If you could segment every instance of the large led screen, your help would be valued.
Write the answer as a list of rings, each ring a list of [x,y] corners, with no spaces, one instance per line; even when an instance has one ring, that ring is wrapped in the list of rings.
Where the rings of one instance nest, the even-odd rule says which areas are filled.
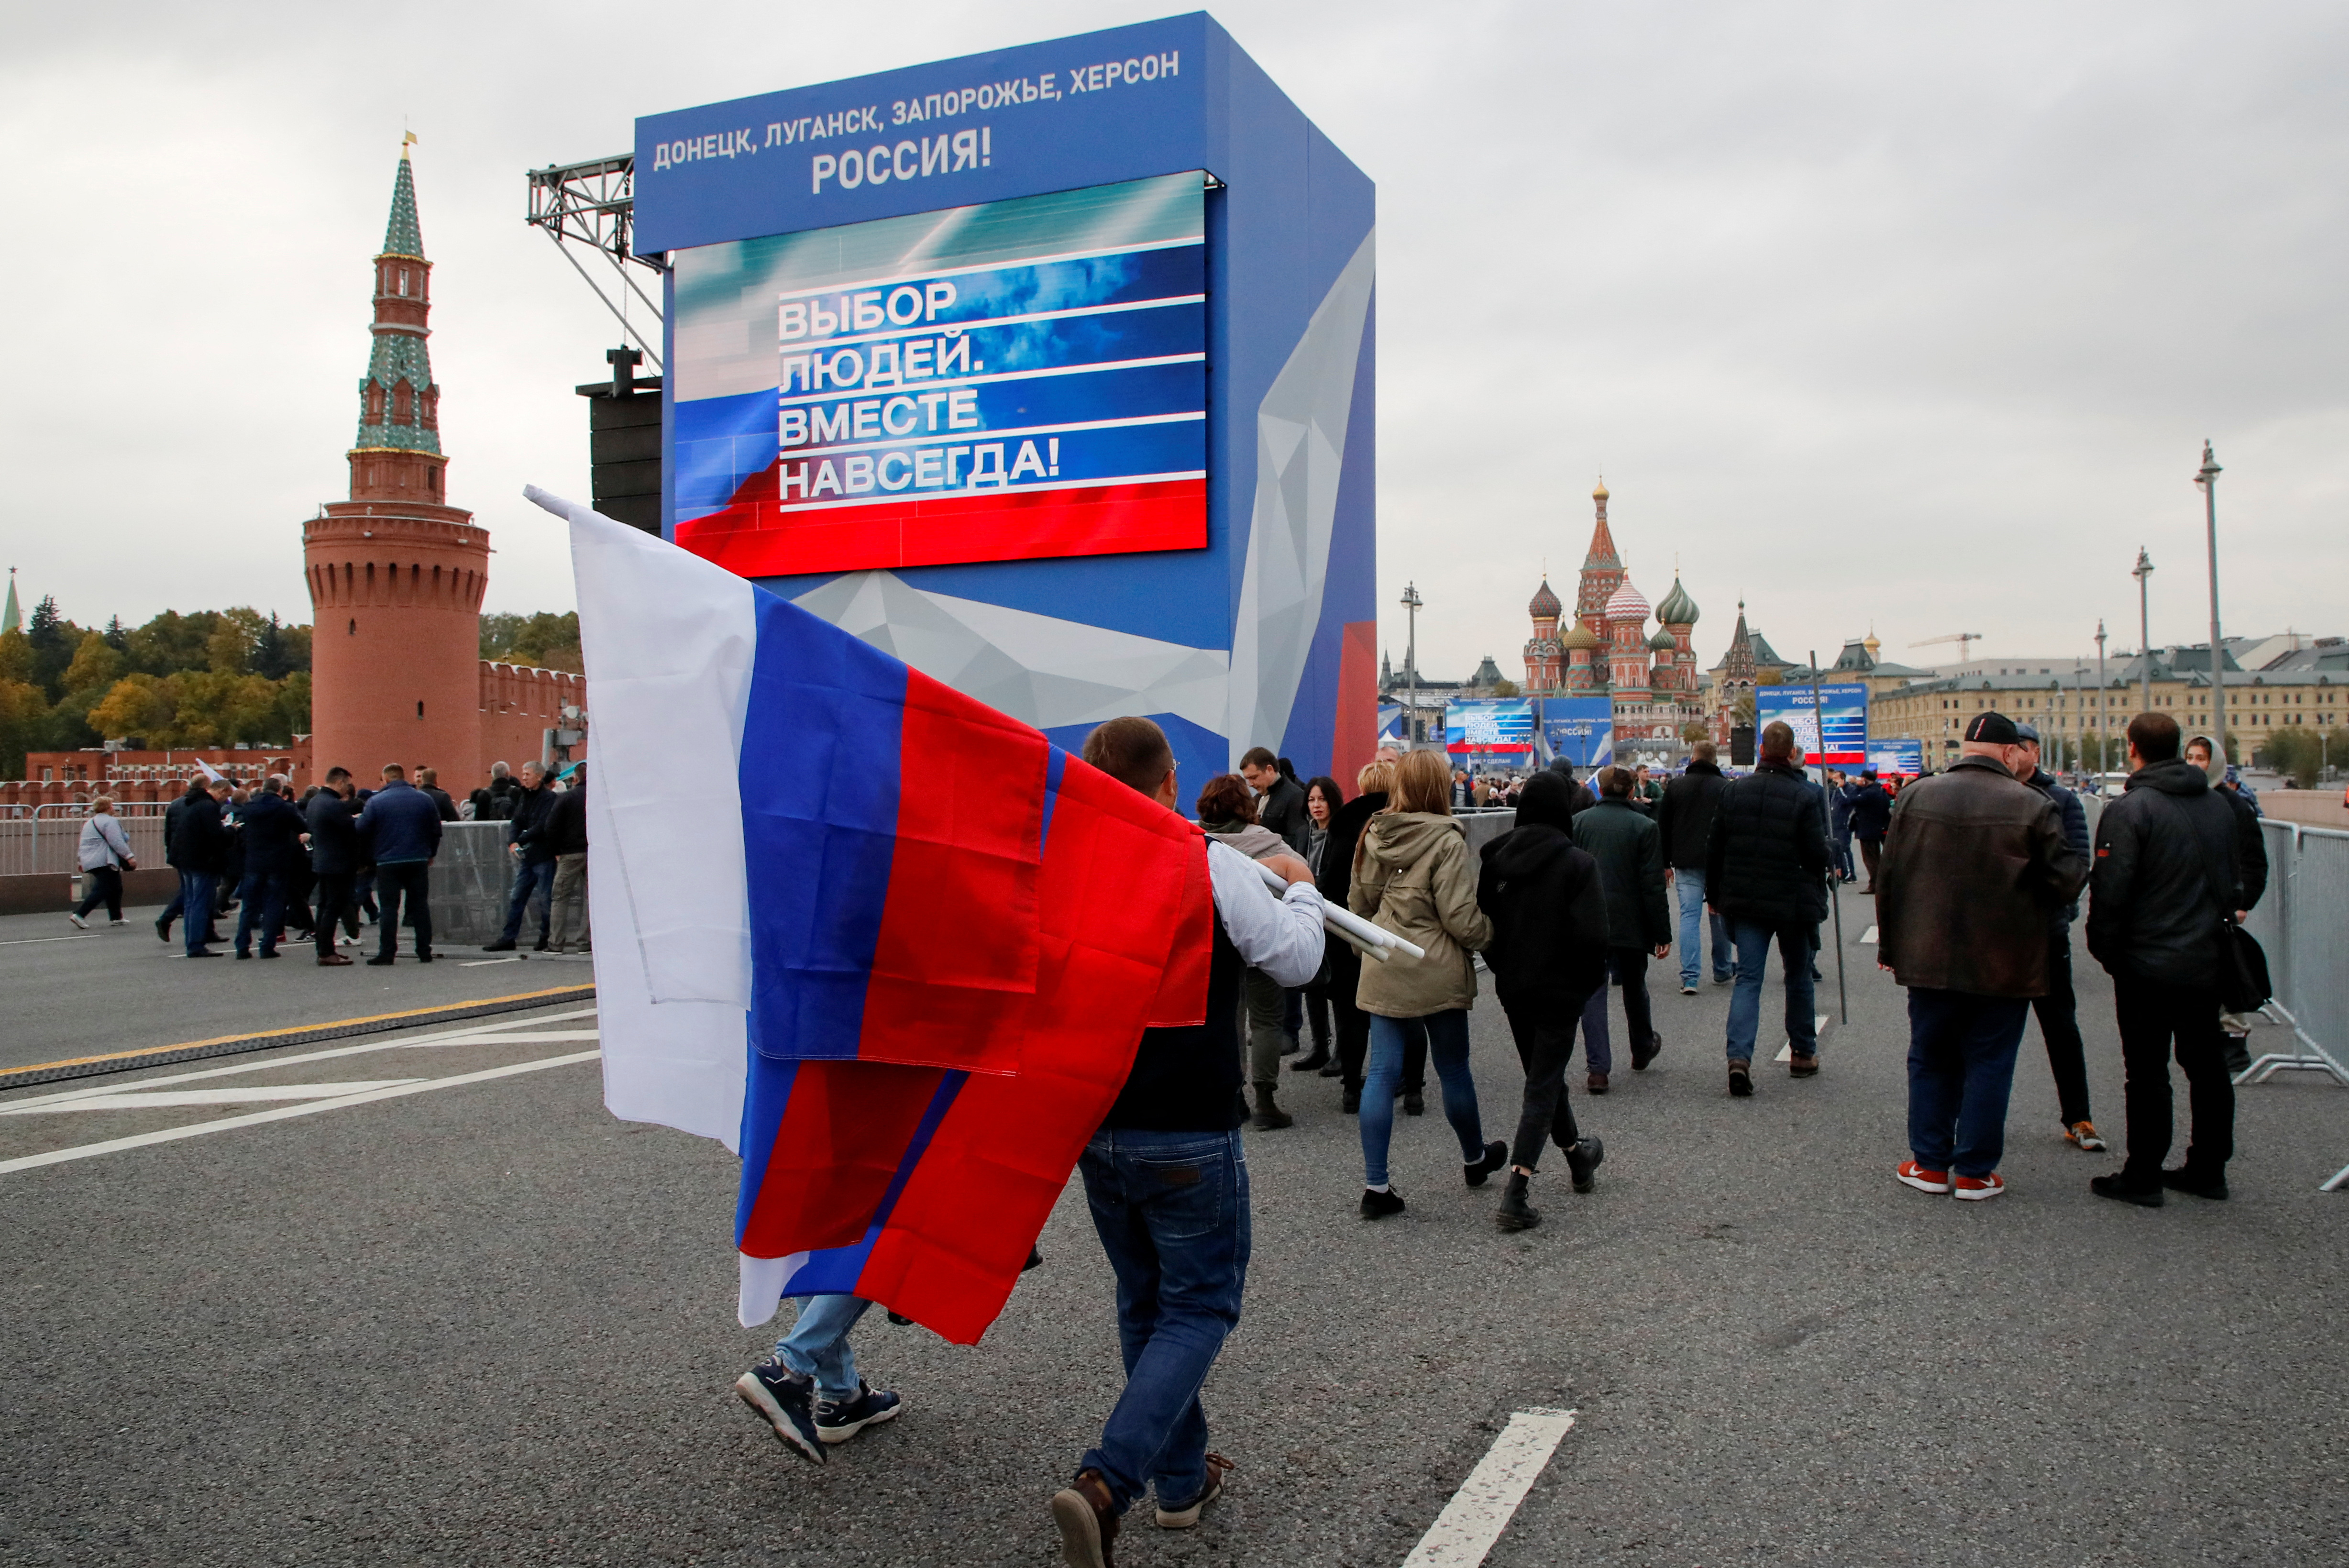
[[[1759,687],[1755,691],[1757,729],[1777,720],[1786,722],[1793,728],[1800,753],[1808,763],[1863,765],[1867,761],[1868,690],[1864,683],[1826,684],[1815,690],[1807,686]],[[1821,730],[1825,729],[1825,750],[1821,745]]]
[[[674,254],[673,421],[675,536],[679,543],[747,577],[1204,547],[1206,542],[1205,180],[1192,172],[681,251]]]

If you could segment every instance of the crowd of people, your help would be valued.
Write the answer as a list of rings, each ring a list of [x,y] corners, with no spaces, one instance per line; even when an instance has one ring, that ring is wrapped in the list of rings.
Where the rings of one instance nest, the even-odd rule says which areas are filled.
[[[379,968],[396,962],[401,929],[412,931],[415,961],[434,962],[430,873],[448,822],[502,821],[502,844],[512,867],[503,932],[485,950],[514,951],[529,918],[536,914],[536,951],[592,951],[586,898],[585,764],[572,763],[556,775],[533,760],[515,774],[502,762],[460,803],[440,786],[434,768],[386,765],[377,784],[364,788],[341,766],[295,796],[285,774],[271,774],[249,790],[207,768],[194,775],[164,814],[165,862],[178,874],[178,889],[153,924],[166,945],[180,926],[183,957],[252,959],[276,959],[286,938],[314,944],[318,966],[345,967],[355,961],[339,949],[359,945],[362,919],[378,928],[377,951],[365,961]],[[91,800],[77,847],[86,890],[67,918],[81,929],[102,904],[112,929],[125,929],[122,876],[138,863],[111,797]],[[237,917],[233,940],[219,929],[230,913]]]
[[[1341,1109],[1359,1117],[1365,1221],[1406,1210],[1388,1168],[1398,1108],[1417,1115],[1430,1062],[1468,1188],[1506,1172],[1494,1220],[1510,1232],[1542,1223],[1531,1194],[1546,1144],[1557,1146],[1576,1193],[1593,1191],[1606,1148],[1577,1121],[1568,1072],[1579,1033],[1588,1093],[1609,1092],[1608,992],[1621,991],[1633,1073],[1665,1049],[1647,992],[1646,964],[1681,946],[1681,992],[1733,984],[1724,1041],[1727,1096],[1751,1098],[1765,968],[1777,951],[1793,1080],[1822,1070],[1812,991],[1832,883],[1856,878],[1842,838],[1859,839],[1884,967],[1908,993],[1908,1158],[1891,1172],[1907,1188],[1974,1201],[1997,1197],[2011,1085],[2028,1019],[2039,1016],[2066,1140],[2086,1152],[2106,1148],[2093,1122],[2072,981],[2070,931],[2088,894],[2087,950],[2112,976],[2126,1070],[2127,1158],[2088,1183],[2094,1195],[2158,1208],[2170,1191],[2224,1200],[2234,1118],[2223,1032],[2260,1001],[2237,958],[2240,922],[2264,889],[2266,863],[2250,803],[2210,782],[2209,746],[2155,712],[2128,725],[2128,786],[2090,830],[2081,801],[2043,766],[2037,732],[1992,711],[1971,721],[1956,763],[1894,792],[1871,774],[1813,782],[1784,722],[1764,727],[1754,772],[1731,780],[1702,742],[1669,785],[1613,765],[1584,784],[1565,763],[1477,796],[1439,753],[1382,754],[1344,788],[1257,749],[1190,803],[1206,837],[1216,915],[1206,1023],[1145,1033],[1128,1086],[1084,1152],[1078,1173],[1113,1275],[1127,1383],[1093,1446],[1050,1505],[1069,1564],[1106,1568],[1124,1515],[1147,1495],[1161,1528],[1195,1525],[1234,1467],[1213,1450],[1198,1391],[1241,1311],[1251,1231],[1242,1124],[1269,1133],[1295,1124],[1277,1100],[1279,1064],[1340,1079]],[[801,1299],[798,1324],[736,1386],[793,1449],[813,1459],[905,1406],[858,1376],[846,1336],[864,1303],[823,1296]],[[1481,967],[1497,994],[1521,1067],[1512,1136],[1488,1138],[1468,1043]],[[1085,759],[1173,810],[1180,805],[1171,747],[1149,720],[1116,719],[1093,733]],[[1367,963],[1350,944],[1322,938],[1324,907],[1340,904],[1423,950],[1420,961]],[[2170,1167],[2172,1055],[2189,1085],[2193,1132],[2182,1163]],[[1516,809],[1509,828],[1473,853],[1458,811],[1502,801]],[[1250,860],[1277,873],[1283,895],[1245,868]]]

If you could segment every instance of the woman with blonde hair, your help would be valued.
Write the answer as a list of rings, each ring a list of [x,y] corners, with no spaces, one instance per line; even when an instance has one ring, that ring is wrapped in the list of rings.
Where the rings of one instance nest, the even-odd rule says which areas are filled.
[[[1408,1041],[1424,1037],[1440,1081],[1445,1116],[1460,1143],[1466,1185],[1478,1188],[1507,1161],[1506,1144],[1484,1140],[1469,1054],[1467,1012],[1477,994],[1472,955],[1490,942],[1493,929],[1477,902],[1479,867],[1467,849],[1464,829],[1450,811],[1451,776],[1443,753],[1412,751],[1396,761],[1392,795],[1385,809],[1370,819],[1354,854],[1349,907],[1424,950],[1424,959],[1364,965],[1356,1003],[1371,1019],[1370,1057],[1359,1115],[1366,1178],[1360,1212],[1368,1220],[1401,1213],[1406,1205],[1388,1179],[1387,1158],[1393,1123],[1393,1095]]]

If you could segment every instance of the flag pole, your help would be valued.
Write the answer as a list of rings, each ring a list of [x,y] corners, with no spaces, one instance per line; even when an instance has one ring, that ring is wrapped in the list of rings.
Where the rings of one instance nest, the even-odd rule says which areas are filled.
[[[1425,950],[1324,899],[1322,906],[1324,929],[1345,940],[1375,961],[1387,962],[1392,951],[1401,951],[1414,960],[1424,960]],[[1268,888],[1278,895],[1284,893],[1289,884],[1278,872],[1259,862],[1253,862]]]
[[[1840,919],[1840,878],[1836,876],[1831,857],[1827,875],[1837,945],[1839,1023],[1848,1024],[1847,984],[1846,980],[1843,931]],[[1827,751],[1826,742],[1816,649],[1809,650],[1814,722],[1820,749],[1823,830],[1827,828],[1831,820],[1832,804],[1826,797]]]

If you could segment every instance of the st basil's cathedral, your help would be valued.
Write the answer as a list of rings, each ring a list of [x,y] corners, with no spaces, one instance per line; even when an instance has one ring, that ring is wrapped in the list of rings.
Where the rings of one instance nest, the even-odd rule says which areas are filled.
[[[1660,628],[1650,637],[1651,605],[1630,581],[1610,535],[1608,515],[1609,493],[1602,481],[1594,491],[1595,526],[1582,566],[1573,620],[1560,635],[1564,607],[1545,577],[1528,606],[1534,631],[1524,650],[1526,694],[1610,698],[1617,742],[1651,740],[1677,744],[1684,725],[1704,719],[1700,677],[1692,640],[1699,609],[1676,576],[1671,590],[1651,612]]]

